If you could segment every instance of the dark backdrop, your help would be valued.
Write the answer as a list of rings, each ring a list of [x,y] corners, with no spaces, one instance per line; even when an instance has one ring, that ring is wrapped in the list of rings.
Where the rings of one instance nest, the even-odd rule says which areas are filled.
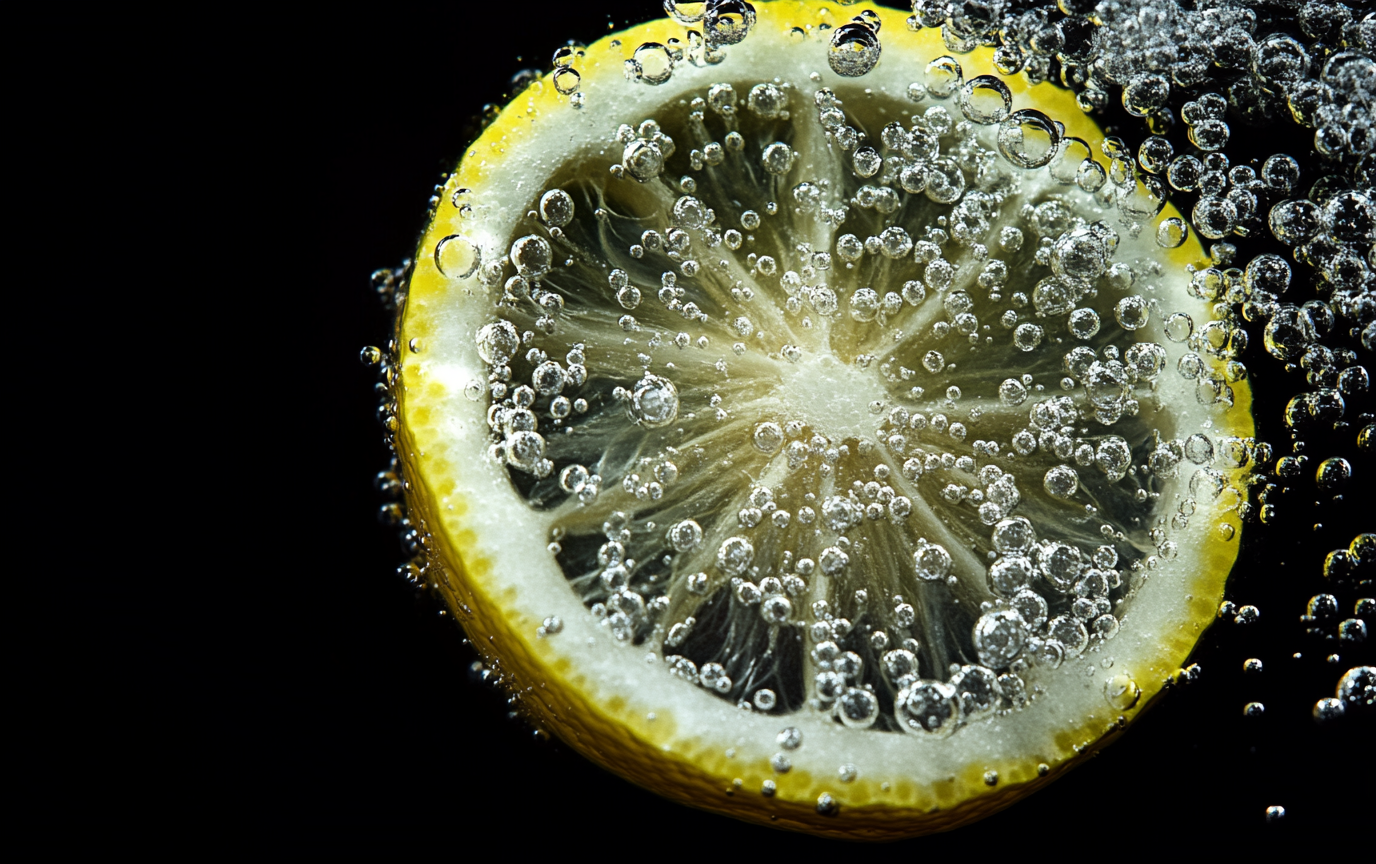
[[[372,476],[386,465],[370,371],[357,362],[361,346],[386,343],[389,321],[369,288],[369,272],[407,257],[419,233],[431,189],[460,153],[484,102],[498,102],[512,74],[529,65],[547,70],[551,53],[568,38],[591,40],[658,11],[654,0],[631,3],[575,4],[511,3],[478,18],[466,3],[421,11],[386,4],[359,14],[339,9],[281,48],[294,71],[292,196],[277,215],[309,224],[291,242],[308,275],[287,301],[302,304],[293,374],[305,382],[286,460],[298,527],[291,530],[296,551],[258,603],[273,617],[274,651],[254,683],[252,705],[263,739],[247,804],[262,847],[332,855],[463,856],[478,838],[492,838],[513,853],[562,855],[581,847],[657,855],[656,839],[697,841],[700,849],[845,854],[828,841],[775,832],[670,804],[591,765],[559,743],[536,740],[527,725],[507,718],[503,695],[469,676],[474,655],[455,626],[394,573],[403,557],[393,530],[379,524]],[[1203,678],[1146,715],[1116,744],[1051,787],[972,828],[906,843],[905,854],[955,852],[988,842],[1029,850],[1058,839],[1079,854],[1116,851],[1164,852],[1203,837],[1242,851],[1307,837],[1318,852],[1370,828],[1355,821],[1370,804],[1372,723],[1355,717],[1319,728],[1309,716],[1314,700],[1330,695],[1340,674],[1373,651],[1340,650],[1306,638],[1299,620],[1308,597],[1326,589],[1320,565],[1328,549],[1347,544],[1362,523],[1370,530],[1372,459],[1357,459],[1354,426],[1310,445],[1315,457],[1341,453],[1354,461],[1356,480],[1344,503],[1317,503],[1311,472],[1283,497],[1277,522],[1251,529],[1230,597],[1261,608],[1261,622],[1247,629],[1222,621],[1206,636],[1198,657]],[[1290,439],[1278,423],[1280,407],[1301,381],[1264,357],[1250,357],[1266,437],[1286,453]],[[1262,676],[1243,679],[1242,660],[1255,655],[1266,663]],[[1264,718],[1245,719],[1241,707],[1253,699],[1267,705]],[[1263,813],[1273,803],[1287,807],[1287,819],[1267,825]],[[1345,618],[1357,594],[1337,591]],[[1322,660],[1335,649],[1343,656],[1336,666]],[[1144,133],[1125,127],[1134,145]]]

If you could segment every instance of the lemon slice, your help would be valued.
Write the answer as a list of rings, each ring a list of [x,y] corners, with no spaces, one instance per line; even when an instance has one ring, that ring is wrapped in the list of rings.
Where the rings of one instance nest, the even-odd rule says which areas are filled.
[[[574,53],[510,103],[463,156],[423,237],[397,317],[396,438],[426,573],[530,717],[606,768],[668,797],[747,820],[841,837],[891,838],[956,827],[1010,804],[1109,741],[1165,688],[1212,619],[1237,550],[1237,479],[1252,432],[1248,387],[1227,374],[1228,326],[1213,319],[1207,258],[1154,188],[1133,176],[1064,90],[997,78],[987,49],[952,57],[934,30],[909,31],[901,14],[860,4],[851,23],[819,3],[778,2],[719,21],[708,45],[671,20],[643,25]]]

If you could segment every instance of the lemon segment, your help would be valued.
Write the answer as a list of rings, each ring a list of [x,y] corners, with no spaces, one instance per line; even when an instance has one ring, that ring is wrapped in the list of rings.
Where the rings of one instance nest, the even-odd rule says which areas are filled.
[[[502,674],[524,712],[596,763],[679,802],[774,826],[844,837],[896,839],[982,819],[1057,776],[1110,741],[1158,696],[1212,620],[1237,551],[1236,493],[1227,470],[1171,460],[1171,445],[1201,433],[1216,441],[1251,437],[1250,394],[1245,381],[1222,384],[1228,398],[1205,404],[1198,380],[1227,381],[1221,359],[1162,338],[1163,316],[1213,317],[1207,303],[1188,295],[1186,265],[1207,266],[1193,237],[1170,250],[1155,247],[1153,226],[1135,235],[1124,228],[1113,241],[1152,292],[1106,282],[1081,306],[1101,307],[1098,336],[1077,341],[1064,332],[1065,312],[1032,315],[1041,334],[1023,369],[999,329],[987,342],[922,335],[961,326],[944,301],[964,292],[981,312],[1011,303],[986,299],[970,257],[952,241],[955,280],[880,318],[903,332],[872,326],[859,274],[871,274],[875,295],[900,296],[896,273],[924,271],[906,248],[901,258],[867,250],[854,271],[841,267],[840,237],[894,221],[826,191],[857,185],[854,158],[833,133],[822,134],[814,92],[830,87],[847,122],[909,117],[955,99],[911,102],[907,86],[947,50],[935,31],[909,32],[905,15],[863,3],[845,8],[777,1],[760,7],[754,31],[718,64],[676,62],[661,85],[627,82],[624,63],[642,44],[684,39],[684,26],[661,20],[598,41],[577,62],[581,108],[547,76],[516,97],[465,153],[418,248],[398,322],[398,436],[410,517],[424,538],[430,575],[484,658]],[[1094,549],[1083,537],[1117,524],[1123,585],[1080,599],[1120,600],[1112,631],[1071,652],[1047,632],[1026,637],[1060,645],[1065,657],[1019,666],[1030,693],[967,714],[959,680],[984,668],[968,644],[970,621],[997,623],[1011,598],[988,587],[993,524],[1028,511],[1042,542]],[[1101,473],[1062,498],[1051,491],[1075,457],[1050,458],[1049,444],[1009,459],[1014,429],[1055,396],[1070,396],[1081,414],[1058,427],[1094,428],[1106,442],[1115,428],[1133,427],[1132,465],[1124,474],[1146,497],[1117,494]],[[894,688],[879,718],[858,729],[836,719],[839,699],[825,699],[816,647],[863,631],[870,645],[867,674],[910,633],[920,677]],[[1151,342],[1166,358],[1164,370],[1134,383],[1134,414],[1096,417],[1080,386],[1063,392],[1041,358],[1084,344],[1101,346],[1094,363],[1108,369],[1120,346]],[[735,696],[709,687],[675,646],[692,646],[696,620],[720,614],[730,627],[758,629],[766,654],[728,658],[773,684]],[[626,224],[667,234],[677,224],[696,259],[654,259],[678,274],[675,283],[629,279],[643,296],[634,305],[615,299]],[[626,545],[669,551],[626,571],[641,602],[573,571],[577,548],[620,535],[616,515],[627,512]],[[885,467],[882,477],[912,510],[829,526],[824,502],[857,507],[847,495],[848,459]],[[976,516],[978,501],[946,499],[935,477],[992,465],[1017,480],[1017,501],[993,523]],[[826,60],[832,30],[861,12],[873,12],[884,54],[872,72],[855,79],[835,74]],[[1103,133],[1052,85],[1006,79],[1012,110],[1036,109],[1100,154]],[[1000,163],[1011,184],[998,193],[1027,205],[1064,200],[1114,219],[1111,203],[1050,176]],[[493,426],[547,362],[558,365],[559,383],[537,398],[541,440]],[[829,283],[850,292],[848,305],[814,276],[807,305],[788,308],[780,274],[805,270],[793,256],[799,243],[831,256]],[[673,128],[676,152],[643,184],[618,129]],[[777,543],[751,523],[744,486],[791,494]],[[919,690],[954,693],[953,720],[912,715],[911,735],[901,731],[896,705]],[[757,83],[783,88],[790,117],[755,121],[745,97]],[[796,578],[775,624],[761,625],[753,585]],[[551,489],[562,469],[602,468],[602,487],[584,500]],[[720,83],[732,83],[737,111],[675,121]],[[742,148],[695,169],[684,159],[724,129],[743,136]],[[1107,299],[1155,298],[1147,324],[1118,330]],[[996,397],[1000,381],[1035,368],[1046,388],[1005,406]],[[628,635],[606,624],[617,601],[655,603]],[[837,224],[825,222],[799,202],[799,184],[850,214]],[[994,74],[990,50],[958,56],[964,80]],[[1004,443],[998,456],[954,437],[955,424]],[[1021,211],[999,212],[982,245],[998,252],[999,224],[1029,224]],[[902,446],[876,436],[886,413],[902,408]],[[702,315],[690,316],[655,293],[682,286]],[[712,226],[741,232],[740,249],[705,245]],[[716,221],[676,213],[685,198],[714,207]],[[1072,632],[1070,589],[1048,592]],[[775,132],[789,140],[788,153],[771,169],[770,140]],[[909,214],[929,206],[920,192],[898,191]],[[790,444],[826,439],[794,466]],[[586,392],[559,422],[553,400]],[[1193,379],[1175,373],[1186,353],[1202,364]],[[566,222],[552,190],[575,189]],[[862,143],[882,150],[877,122],[863,128]],[[691,520],[682,543],[657,539]],[[926,458],[920,477],[904,479],[904,465]],[[921,362],[941,346],[955,364]],[[944,567],[950,575],[914,577],[925,566]],[[713,181],[716,170],[756,185]],[[698,198],[677,178],[695,176]],[[949,381],[971,392],[949,398]],[[1153,219],[1179,215],[1168,203]]]

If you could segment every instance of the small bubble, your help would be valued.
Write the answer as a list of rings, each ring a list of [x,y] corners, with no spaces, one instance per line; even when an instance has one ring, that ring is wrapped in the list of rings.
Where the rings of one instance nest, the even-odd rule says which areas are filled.
[[[998,124],[996,140],[999,152],[1010,162],[1018,167],[1028,169],[1043,167],[1052,161],[1059,147],[1061,135],[1053,121],[1041,112],[1034,109],[1025,109],[1013,113]]]
[[[472,242],[462,235],[451,235],[444,238],[437,244],[434,257],[437,268],[445,275],[453,278],[466,279],[473,275],[481,265],[481,252]]]
[[[1163,248],[1178,248],[1185,243],[1189,235],[1188,225],[1184,220],[1177,217],[1168,217],[1159,223],[1156,234],[1156,243]]]
[[[844,77],[856,77],[863,76],[874,68],[879,61],[882,48],[878,37],[874,30],[862,23],[849,23],[839,27],[833,32],[827,54],[828,64],[835,73]]]
[[[1330,722],[1343,716],[1345,712],[1344,702],[1337,698],[1329,697],[1318,700],[1313,707],[1312,714],[1315,720],[1319,722]]]
[[[570,66],[557,67],[553,75],[553,83],[557,91],[562,95],[569,96],[577,93],[581,85],[581,74]]]
[[[925,87],[930,95],[939,99],[949,98],[962,85],[963,75],[960,63],[954,58],[948,55],[934,59],[927,64],[925,72]]]
[[[958,94],[958,103],[965,117],[972,122],[983,125],[999,123],[1008,117],[1012,103],[1011,93],[1007,87],[999,78],[989,75],[982,75],[965,82],[961,87]]]

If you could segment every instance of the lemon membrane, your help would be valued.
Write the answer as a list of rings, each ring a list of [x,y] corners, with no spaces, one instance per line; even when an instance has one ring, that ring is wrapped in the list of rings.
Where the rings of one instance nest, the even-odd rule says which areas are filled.
[[[567,56],[509,104],[463,156],[422,239],[398,313],[397,442],[427,575],[530,717],[603,766],[671,798],[736,817],[824,834],[881,839],[952,828],[1006,806],[1112,739],[1165,688],[1212,619],[1238,547],[1236,452],[1252,434],[1248,386],[1228,376],[1206,292],[1186,290],[1209,260],[1151,179],[1118,172],[1117,150],[1060,89],[998,77],[987,49],[952,57],[934,30],[910,31],[892,9],[775,1],[711,44],[696,43],[671,19],[643,25]]]

